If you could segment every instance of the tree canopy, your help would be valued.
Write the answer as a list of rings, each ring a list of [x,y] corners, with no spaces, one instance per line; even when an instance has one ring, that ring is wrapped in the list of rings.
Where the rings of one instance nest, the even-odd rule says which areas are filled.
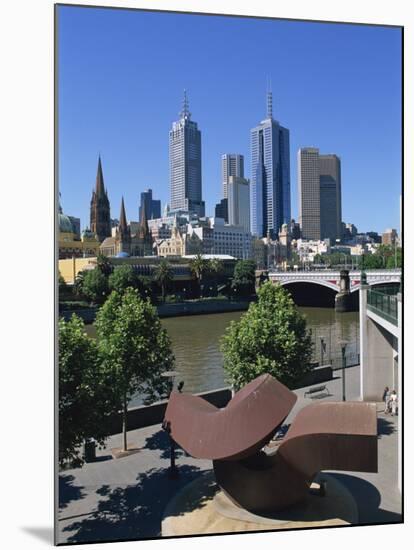
[[[165,300],[166,292],[170,283],[172,282],[173,278],[173,269],[167,259],[163,259],[158,265],[155,269],[154,274],[154,278],[156,282],[158,282],[161,287],[162,293],[162,298],[164,302]]]
[[[107,421],[116,410],[116,403],[113,397],[111,379],[105,371],[99,359],[96,342],[86,335],[83,321],[74,314],[69,321],[59,319],[59,462],[62,466],[66,462],[70,462],[74,466],[80,465],[84,462],[81,454],[81,446],[87,438],[93,438],[102,446],[109,432]]]
[[[137,283],[137,278],[133,268],[131,265],[126,264],[124,265],[116,266],[113,272],[109,275],[108,282],[109,288],[111,291],[114,290],[120,293],[124,292],[127,288],[132,287],[132,288],[136,287]]]
[[[127,288],[123,294],[113,291],[98,313],[96,320],[97,337],[98,347],[106,367],[112,374],[119,402],[122,406],[124,421],[124,446],[126,450],[126,421],[127,405],[133,395],[139,392],[144,398],[144,402],[147,404],[165,396],[168,390],[168,380],[161,376],[163,372],[172,369],[174,362],[174,358],[169,337],[166,331],[162,326],[155,309],[148,300],[144,301],[140,297],[137,289]]]
[[[243,260],[241,259],[236,262],[234,270],[234,274],[232,284],[232,288],[235,289],[238,294],[245,295],[249,295],[254,293],[255,287],[255,271],[256,265],[253,260]]]
[[[95,303],[99,304],[104,302],[108,293],[108,280],[106,276],[102,273],[100,269],[96,267],[95,269],[91,270],[84,270],[81,285],[81,294],[91,301]]]
[[[222,340],[221,349],[224,355],[224,368],[228,380],[237,390],[261,374],[268,373],[275,377],[282,383],[291,388],[311,369],[310,364],[312,352],[312,343],[310,333],[307,328],[305,317],[298,311],[289,293],[281,286],[266,281],[259,290],[257,303],[251,303],[248,310],[238,322],[233,321],[228,328]]]

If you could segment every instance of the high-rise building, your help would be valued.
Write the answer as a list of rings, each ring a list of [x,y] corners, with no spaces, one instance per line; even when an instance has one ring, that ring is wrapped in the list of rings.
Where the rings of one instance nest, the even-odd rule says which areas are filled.
[[[196,122],[192,121],[186,92],[184,90],[184,98],[183,107],[178,121],[173,122],[169,135],[170,175],[170,189],[171,199],[170,206],[172,210],[184,210],[195,213],[201,217],[205,216],[205,204],[202,198],[201,150],[201,133],[197,126]]]
[[[250,230],[250,198],[249,181],[243,177],[230,176],[228,182],[227,188],[228,194],[228,223],[232,225],[242,226],[248,233]]]
[[[154,200],[152,196],[152,189],[148,189],[141,193],[140,199],[139,214],[139,219],[141,222],[142,218],[143,205],[145,202],[145,208],[147,219],[156,219],[161,217],[161,200]]]
[[[218,218],[224,219],[227,224],[228,222],[228,200],[227,198],[223,198],[220,202],[215,205],[215,217]]]
[[[298,150],[298,183],[299,205],[299,222],[301,229],[302,238],[306,240],[321,240],[329,238],[332,244],[342,237],[341,180],[340,159],[335,155],[319,155],[319,148],[307,147]]]
[[[341,187],[341,162],[339,157],[334,154],[319,155],[319,164],[321,191],[321,239],[330,238],[332,243],[338,239],[341,239],[342,233],[342,210]]]
[[[267,98],[267,117],[257,126],[251,130],[251,169],[250,192],[250,221],[252,234],[260,238],[268,234],[275,239],[282,224],[290,222],[291,213],[290,194],[290,163],[289,140],[289,130],[283,127],[273,118],[272,109],[272,94],[268,91]]]
[[[243,155],[239,154],[232,154],[228,153],[222,155],[222,180],[223,198],[228,198],[228,188],[229,178],[233,176],[234,177],[244,178],[244,159]]]
[[[385,245],[390,245],[394,246],[396,244],[398,236],[396,229],[389,228],[384,231],[382,235],[382,244]]]
[[[90,207],[90,229],[92,233],[97,235],[98,240],[101,242],[107,237],[111,236],[110,204],[104,184],[101,160],[100,155],[99,157],[95,189],[92,193],[92,197]]]

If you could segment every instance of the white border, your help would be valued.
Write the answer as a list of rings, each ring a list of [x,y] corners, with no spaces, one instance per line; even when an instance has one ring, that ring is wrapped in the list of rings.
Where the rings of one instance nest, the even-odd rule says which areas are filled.
[[[0,98],[1,155],[0,172],[2,238],[0,279],[2,334],[1,359],[1,440],[3,444],[1,455],[1,543],[4,548],[34,549],[50,545],[44,540],[45,532],[52,527],[53,503],[52,477],[53,467],[53,136],[53,2],[49,0],[9,0],[1,6],[0,27],[0,50],[2,54]],[[83,4],[197,11],[295,18],[405,25],[405,98],[414,98],[412,77],[414,22],[409,9],[410,3],[403,0],[367,2],[351,0],[339,3],[326,0],[275,2],[264,0],[209,0],[207,7],[205,2],[192,0],[118,0],[94,2],[85,0]],[[106,548],[128,548],[139,544],[146,548],[209,548],[213,543],[235,548],[248,545],[303,547],[329,548],[333,543],[337,549],[377,545],[394,547],[411,535],[410,505],[407,505],[405,525],[322,530],[282,533],[196,538],[146,542],[114,543]],[[406,144],[405,205],[413,204],[413,192],[407,184],[413,181],[412,160],[407,153],[413,154],[412,125],[414,118],[412,102],[406,101],[405,124]],[[409,218],[405,220],[405,310],[413,308],[412,275],[412,256],[409,250],[413,224]],[[413,378],[408,336],[406,343],[405,376],[406,430],[405,438],[406,454],[410,447],[411,415],[410,397]],[[412,478],[407,457],[406,462],[405,497],[408,502]],[[405,333],[409,335],[410,317],[406,314]]]

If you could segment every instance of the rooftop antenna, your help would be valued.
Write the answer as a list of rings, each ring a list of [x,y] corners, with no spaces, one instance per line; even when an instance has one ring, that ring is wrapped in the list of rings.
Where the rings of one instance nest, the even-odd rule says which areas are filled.
[[[189,110],[189,103],[186,89],[184,89],[183,107],[181,113],[180,113],[182,118],[190,118],[191,114]]]
[[[273,116],[273,104],[272,97],[271,84],[271,80],[269,76],[268,75],[267,82],[267,118],[272,120]]]

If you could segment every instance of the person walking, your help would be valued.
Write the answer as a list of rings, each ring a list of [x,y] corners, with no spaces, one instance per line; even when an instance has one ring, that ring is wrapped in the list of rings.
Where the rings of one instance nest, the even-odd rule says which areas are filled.
[[[394,389],[391,393],[389,400],[390,404],[391,414],[393,416],[397,414],[398,402],[397,395],[395,390]]]
[[[383,399],[385,407],[384,410],[385,414],[388,414],[389,410],[389,403],[390,395],[390,391],[388,386],[387,385],[384,389],[383,396],[382,400]]]

